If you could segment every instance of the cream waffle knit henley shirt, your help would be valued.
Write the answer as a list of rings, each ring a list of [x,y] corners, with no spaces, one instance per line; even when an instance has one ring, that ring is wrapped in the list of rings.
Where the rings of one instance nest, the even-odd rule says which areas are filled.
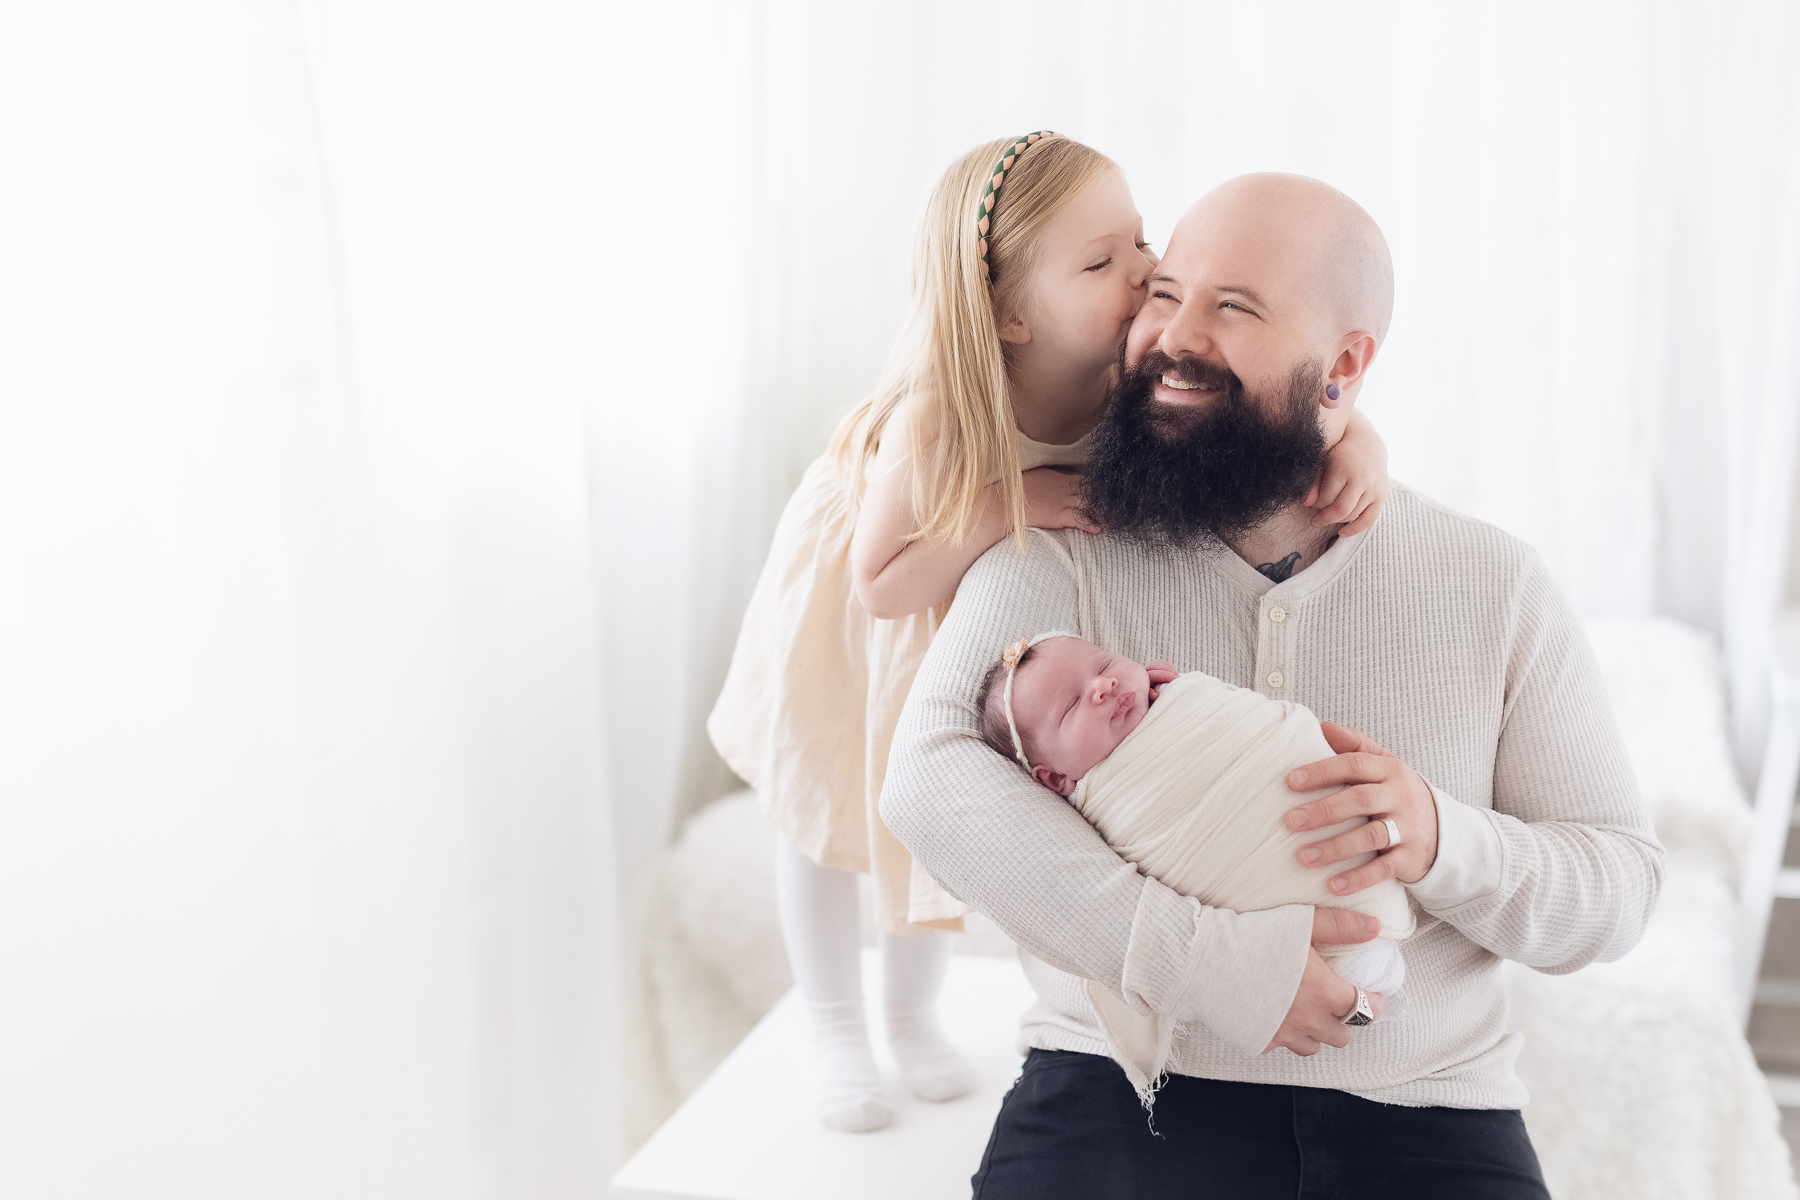
[[[1520,1035],[1508,1032],[1502,958],[1557,974],[1621,956],[1639,939],[1658,897],[1663,861],[1584,633],[1533,551],[1519,540],[1398,486],[1372,529],[1338,541],[1309,568],[1275,585],[1220,543],[1174,551],[1110,536],[1032,530],[1024,550],[1007,539],[972,566],[916,680],[898,727],[881,804],[884,820],[935,878],[1017,941],[1038,1000],[1022,1019],[1021,1046],[1104,1054],[1107,1050],[1079,980],[1091,977],[1131,1004],[1178,1022],[1170,1071],[1196,1077],[1332,1088],[1390,1104],[1515,1109],[1528,1098],[1514,1070]],[[973,701],[982,676],[1010,641],[1059,628],[1141,661],[1157,658],[1308,707],[1321,718],[1357,727],[1409,763],[1434,788],[1440,825],[1436,863],[1409,892],[1421,920],[1404,948],[1410,1009],[1404,1020],[1355,1030],[1350,1046],[1302,1058],[1282,1048],[1262,1054],[1290,1007],[1305,962],[1313,911],[1302,905],[1242,914],[1204,906],[1140,874],[1070,807],[980,741]]]

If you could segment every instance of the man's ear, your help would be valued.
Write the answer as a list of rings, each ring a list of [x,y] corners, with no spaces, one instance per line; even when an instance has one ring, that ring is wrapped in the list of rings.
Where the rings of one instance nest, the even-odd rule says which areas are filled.
[[[1028,323],[1018,314],[998,314],[998,335],[1003,342],[1018,345],[1028,344],[1032,339],[1032,334]]]
[[[1323,403],[1325,408],[1336,408],[1351,402],[1353,392],[1373,362],[1378,348],[1374,334],[1364,331],[1345,335],[1340,350],[1330,365],[1325,384],[1338,388],[1340,395],[1334,399],[1328,394]]]
[[[1055,771],[1046,765],[1040,764],[1032,768],[1032,778],[1041,785],[1063,796],[1069,795],[1073,789],[1072,783],[1064,774]]]

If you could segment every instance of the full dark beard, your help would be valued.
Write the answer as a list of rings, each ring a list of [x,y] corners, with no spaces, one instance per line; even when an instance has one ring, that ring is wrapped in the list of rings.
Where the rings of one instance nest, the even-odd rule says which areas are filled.
[[[1317,417],[1322,364],[1302,361],[1291,373],[1284,395],[1248,396],[1238,376],[1197,357],[1179,360],[1151,351],[1131,370],[1121,370],[1086,463],[1084,512],[1104,528],[1153,543],[1187,545],[1209,534],[1226,541],[1252,530],[1286,506],[1302,499],[1319,473],[1328,451]],[[1192,410],[1156,401],[1152,386],[1166,372],[1221,388],[1223,395],[1209,406]]]

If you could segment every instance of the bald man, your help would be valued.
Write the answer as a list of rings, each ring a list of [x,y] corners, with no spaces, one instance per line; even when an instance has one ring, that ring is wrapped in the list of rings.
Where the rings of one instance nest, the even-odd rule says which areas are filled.
[[[1662,861],[1590,650],[1574,616],[1528,545],[1398,485],[1376,524],[1353,537],[1315,526],[1301,500],[1345,423],[1386,334],[1394,290],[1387,247],[1372,219],[1348,198],[1314,179],[1259,174],[1230,181],[1195,204],[1179,223],[1125,346],[1119,382],[1089,459],[1088,504],[1107,533],[1033,531],[1024,549],[1007,539],[972,567],[913,687],[895,738],[881,814],[930,874],[1015,939],[1039,1000],[1022,1019],[1023,1073],[1003,1104],[974,1184],[977,1197],[1546,1197],[1519,1111],[1527,1096],[1513,1069],[1520,1039],[1506,1030],[1503,958],[1556,974],[1620,956],[1639,939],[1660,888]],[[1014,639],[1064,629],[1140,661],[1161,658],[1312,709],[1339,755],[1294,772],[1295,791],[1348,785],[1289,813],[1292,829],[1318,829],[1358,814],[1371,821],[1300,852],[1340,896],[1398,878],[1419,912],[1418,932],[1404,944],[1410,1005],[1402,1020],[1355,1026],[1358,991],[1331,972],[1313,946],[1367,940],[1375,932],[1347,910],[1298,906],[1241,914],[1204,906],[1137,872],[1065,803],[982,743],[973,702],[984,671]],[[1080,981],[1096,980],[1133,1007],[1170,1016],[1179,1030],[1151,1124],[1106,1045]],[[1337,864],[1372,850],[1378,856],[1354,871]]]

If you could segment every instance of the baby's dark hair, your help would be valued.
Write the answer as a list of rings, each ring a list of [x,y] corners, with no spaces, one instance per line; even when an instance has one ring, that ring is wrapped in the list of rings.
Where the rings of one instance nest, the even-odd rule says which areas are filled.
[[[976,697],[976,708],[980,732],[985,743],[1010,761],[1018,761],[1006,715],[1004,693],[1008,668],[1003,659],[994,663],[984,677]],[[1012,670],[1015,674],[1037,655],[1037,645],[1026,647]],[[1027,734],[1022,730],[1020,734],[1028,761],[1037,762],[1037,752]]]

